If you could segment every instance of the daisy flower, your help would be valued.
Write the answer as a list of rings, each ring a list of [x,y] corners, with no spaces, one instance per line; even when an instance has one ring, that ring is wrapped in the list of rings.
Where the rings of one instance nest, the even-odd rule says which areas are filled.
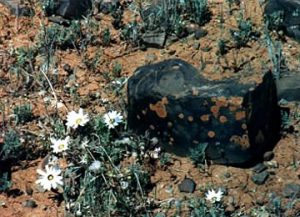
[[[52,141],[52,146],[51,146],[53,150],[54,153],[59,153],[67,150],[68,148],[68,146],[70,138],[68,135],[66,138],[62,140],[63,139],[58,139],[50,138],[51,143]]]
[[[49,167],[49,165],[46,165],[45,167],[45,171],[38,169],[37,168],[37,172],[40,176],[40,178],[35,183],[41,185],[44,189],[50,191],[52,187],[54,189],[55,189],[59,186],[61,186],[63,185],[62,176],[60,176],[61,172],[61,170],[57,168],[53,167]]]
[[[84,126],[89,120],[89,119],[88,115],[83,113],[83,109],[81,108],[80,108],[78,113],[74,111],[69,112],[67,116],[67,121],[66,125],[74,129],[78,128],[78,126]]]
[[[99,171],[102,165],[102,163],[100,161],[96,160],[89,166],[88,170],[89,169],[91,171],[95,172]]]
[[[107,113],[102,117],[104,118],[104,122],[110,130],[111,129],[112,129],[119,125],[119,122],[120,124],[123,120],[123,117],[119,112],[115,111],[111,111]]]
[[[223,194],[222,190],[219,188],[217,192],[213,190],[214,189],[208,191],[206,194],[206,200],[207,200],[213,203],[218,202],[220,202],[222,198]]]

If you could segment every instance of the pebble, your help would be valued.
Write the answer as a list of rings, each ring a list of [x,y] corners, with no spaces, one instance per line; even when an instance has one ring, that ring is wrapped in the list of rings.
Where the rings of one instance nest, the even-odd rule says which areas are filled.
[[[265,161],[265,165],[270,168],[278,168],[278,162],[274,160],[266,162]]]
[[[287,198],[300,198],[300,184],[293,183],[289,183],[285,185],[283,191],[283,195]]]
[[[37,205],[35,201],[30,199],[25,201],[21,204],[25,207],[32,208],[38,207],[37,206]]]
[[[195,31],[194,35],[195,39],[199,40],[197,39],[199,39],[206,36],[208,33],[208,31],[200,28],[196,30]]]
[[[260,173],[267,169],[267,166],[265,164],[261,163],[257,164],[257,165],[253,167],[253,172],[258,173]]]
[[[200,46],[200,43],[196,41],[195,43],[194,41],[193,48],[193,49],[198,50],[199,50]]]
[[[259,185],[263,185],[265,183],[269,176],[269,172],[268,171],[264,171],[260,173],[255,173],[255,174],[251,176],[251,180],[256,184]]]
[[[196,187],[196,183],[194,182],[195,181],[189,178],[185,178],[179,185],[179,191],[181,192],[192,193],[194,192]]]
[[[152,53],[146,55],[145,63],[146,62],[148,64],[150,64],[154,62],[158,59],[156,55],[154,54],[150,54]]]
[[[269,161],[273,159],[274,157],[274,152],[272,151],[267,151],[269,152],[265,152],[263,156],[264,161]]]

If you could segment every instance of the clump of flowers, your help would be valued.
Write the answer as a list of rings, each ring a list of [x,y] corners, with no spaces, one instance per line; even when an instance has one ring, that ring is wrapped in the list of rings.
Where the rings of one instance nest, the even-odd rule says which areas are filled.
[[[89,117],[88,115],[83,113],[83,109],[81,107],[78,112],[78,113],[74,111],[69,112],[67,116],[67,121],[66,125],[71,128],[75,129],[79,127],[77,126],[83,126],[89,121]]]
[[[107,113],[102,117],[104,118],[104,122],[109,129],[112,129],[119,125],[123,120],[123,117],[119,112],[115,111],[111,111]]]
[[[206,200],[210,201],[212,203],[220,202],[223,196],[223,192],[219,187],[218,191],[214,191],[213,189],[209,190],[208,191],[206,194]]]
[[[37,172],[40,176],[36,183],[40,185],[46,190],[50,191],[52,188],[55,189],[59,186],[61,186],[63,185],[62,176],[60,176],[61,172],[61,170],[60,169],[55,167],[51,167],[48,165],[45,166],[45,171],[41,170],[42,169],[37,169]]]
[[[68,148],[69,143],[70,139],[70,137],[68,136],[64,139],[60,139],[50,138],[51,143],[52,141],[52,146],[51,146],[53,150],[54,153],[59,153],[67,150]]]

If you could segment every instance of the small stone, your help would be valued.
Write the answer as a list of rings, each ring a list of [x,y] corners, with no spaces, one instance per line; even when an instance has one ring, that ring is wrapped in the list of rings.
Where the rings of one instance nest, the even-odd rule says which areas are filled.
[[[1,200],[0,201],[0,207],[5,207],[6,206],[6,202]]]
[[[256,204],[260,206],[263,206],[265,204],[265,200],[263,196],[258,196],[256,199]]]
[[[148,54],[147,53],[145,62],[148,64],[150,64],[156,61],[157,60],[157,56],[154,54],[150,54],[152,53]]]
[[[274,152],[272,151],[267,151],[269,152],[265,152],[263,156],[264,161],[269,161],[273,159],[274,157]]]
[[[176,50],[172,50],[174,49],[168,51],[169,56],[170,55],[174,55],[176,52]]]
[[[224,174],[224,178],[230,178],[231,176],[232,175],[228,172],[227,172],[225,173]]]
[[[226,208],[226,212],[231,213],[232,213],[236,210],[234,206],[232,205],[228,205]]]
[[[103,0],[105,1],[101,1],[101,3],[99,5],[99,11],[103,13],[104,14],[108,14],[113,10],[111,9],[117,8],[121,5],[120,4],[119,0]]]
[[[186,178],[179,184],[179,188],[180,192],[194,193],[192,192],[194,192],[196,187],[196,183],[191,179],[190,178]]]
[[[236,203],[236,201],[234,197],[233,196],[229,196],[228,199],[228,203],[231,205],[235,205]]]
[[[25,201],[21,204],[25,207],[32,208],[38,207],[37,206],[37,205],[35,201],[30,199]]]
[[[200,28],[200,29],[195,30],[194,36],[196,40],[197,39],[198,40],[199,39],[206,36],[208,33],[208,31]]]
[[[200,46],[200,43],[196,41],[195,43],[194,41],[193,48],[193,49],[198,50],[199,50]]]
[[[269,168],[278,168],[278,162],[274,160],[266,162],[265,161],[265,165]]]
[[[285,185],[283,191],[283,195],[287,198],[300,198],[300,184],[293,183],[289,183]]]
[[[33,190],[29,184],[26,184],[25,189],[26,194],[28,195],[32,195],[33,191]]]
[[[257,164],[255,167],[254,165],[253,172],[258,173],[260,173],[267,169],[267,166],[262,163]]]
[[[63,68],[65,72],[66,71],[68,74],[69,75],[73,73],[73,71],[72,67],[68,64],[64,64]]]
[[[251,179],[255,184],[259,185],[263,185],[266,181],[269,176],[269,172],[267,171],[263,171],[263,172],[252,175]]]

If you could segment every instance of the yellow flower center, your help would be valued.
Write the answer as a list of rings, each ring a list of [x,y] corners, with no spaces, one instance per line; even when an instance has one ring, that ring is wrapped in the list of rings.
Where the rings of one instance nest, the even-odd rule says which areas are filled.
[[[82,118],[77,118],[79,119],[75,119],[77,120],[75,121],[78,126],[82,121]]]
[[[61,144],[58,146],[59,150],[63,150],[65,147],[65,145],[63,144]]]
[[[52,175],[48,175],[48,177],[47,177],[49,181],[53,180],[54,178],[54,176]]]

